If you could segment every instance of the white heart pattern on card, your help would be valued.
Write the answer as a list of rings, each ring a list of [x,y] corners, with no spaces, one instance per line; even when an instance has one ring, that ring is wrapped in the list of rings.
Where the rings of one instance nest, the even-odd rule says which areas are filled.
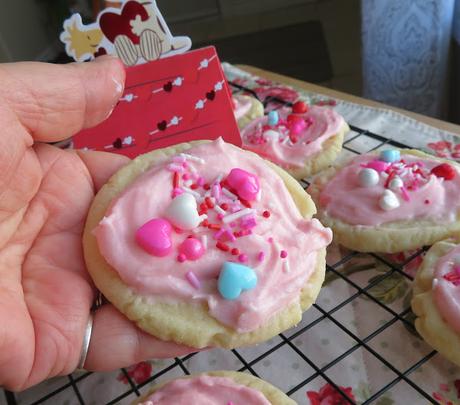
[[[182,77],[178,77],[174,80],[173,85],[176,86],[181,86],[183,81],[183,78]]]
[[[178,125],[179,121],[179,118],[176,116],[175,116],[171,119],[170,124],[173,125]]]
[[[223,83],[222,82],[218,82],[217,84],[216,82],[214,89],[215,91],[219,91],[222,90],[223,86]]]
[[[200,64],[200,68],[207,68],[209,64],[209,63],[208,59],[203,59]]]
[[[133,141],[133,140],[132,136],[128,136],[123,139],[123,144],[127,145],[131,145]]]
[[[200,100],[196,103],[195,108],[196,109],[203,109],[204,107],[204,101],[202,100]]]

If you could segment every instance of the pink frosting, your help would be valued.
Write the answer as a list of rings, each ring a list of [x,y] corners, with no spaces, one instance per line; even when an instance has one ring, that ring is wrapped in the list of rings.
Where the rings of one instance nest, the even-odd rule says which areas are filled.
[[[322,148],[323,143],[338,132],[344,123],[343,118],[333,110],[328,108],[316,106],[310,106],[308,111],[304,114],[295,114],[299,117],[303,118],[309,124],[298,134],[296,134],[297,142],[293,143],[289,137],[289,131],[286,127],[278,126],[272,128],[281,134],[279,139],[268,138],[264,135],[265,127],[268,123],[268,117],[265,116],[254,121],[242,130],[243,148],[253,151],[282,166],[288,168],[303,167],[308,158],[320,152]],[[284,108],[278,110],[279,118],[281,123],[286,122],[287,118],[291,113],[290,109]]]
[[[199,405],[227,405],[231,403],[237,405],[270,405],[270,403],[264,395],[259,391],[244,385],[238,384],[229,378],[209,376],[202,376],[193,378],[179,379],[168,383],[153,394],[144,402],[139,405]]]
[[[95,232],[101,253],[125,283],[152,300],[159,299],[173,302],[208,303],[209,313],[220,322],[242,332],[257,329],[279,310],[299,299],[301,289],[309,279],[315,267],[318,250],[325,247],[331,242],[332,233],[316,220],[306,220],[302,217],[280,177],[274,174],[261,159],[224,142],[220,139],[211,143],[193,148],[188,153],[196,158],[203,158],[202,163],[188,161],[189,166],[193,166],[204,182],[211,184],[220,175],[225,176],[235,168],[240,168],[258,177],[260,188],[257,201],[252,201],[252,208],[256,213],[243,218],[247,227],[246,234],[225,242],[230,249],[239,251],[224,251],[216,246],[216,235],[223,233],[201,226],[189,232],[171,234],[173,253],[164,257],[152,257],[137,244],[134,237],[137,229],[153,218],[162,217],[171,202],[172,181],[173,173],[167,169],[177,157],[152,168],[139,177],[114,200]],[[237,300],[224,300],[217,291],[217,279],[225,261],[242,262],[254,270],[258,278],[257,288],[243,292]],[[180,245],[190,234],[207,242],[207,250],[197,261],[186,260],[180,263],[176,256]],[[208,212],[209,223],[217,223],[217,214],[211,208]],[[232,204],[221,192],[220,201],[227,201],[230,208]],[[284,258],[280,257],[283,250],[289,254]],[[205,193],[199,187],[195,192]],[[214,193],[214,186],[208,191]]]
[[[236,95],[233,98],[235,109],[234,107],[234,112],[236,120],[240,119],[244,116],[251,110],[252,104],[251,99],[248,97],[244,97]]]
[[[456,270],[460,268],[460,246],[457,246],[446,255],[440,258],[436,264],[434,273],[433,292],[434,301],[437,308],[442,317],[456,333],[460,334],[460,270]]]
[[[386,211],[379,206],[379,200],[385,189],[386,180],[381,173],[378,185],[370,187],[363,187],[359,185],[358,175],[362,167],[377,159],[377,155],[362,155],[340,170],[326,185],[320,194],[320,206],[328,215],[353,225],[362,225],[373,226],[398,221],[421,219],[441,220],[445,222],[454,221],[460,206],[460,176],[458,172],[453,180],[446,181],[430,174],[431,169],[439,165],[439,161],[421,158],[411,155],[402,155],[401,158],[408,164],[419,163],[426,177],[416,189],[406,189],[404,193],[399,191],[395,192],[400,204],[398,208]]]

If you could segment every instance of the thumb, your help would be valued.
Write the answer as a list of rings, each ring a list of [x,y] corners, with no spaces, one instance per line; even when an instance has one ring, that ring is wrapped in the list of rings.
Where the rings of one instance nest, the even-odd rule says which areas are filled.
[[[97,59],[93,62],[78,64],[59,65],[33,62],[25,62],[0,65],[0,80],[2,84],[0,91],[0,100],[2,104],[6,102],[6,107],[14,113],[21,124],[33,137],[35,141],[54,142],[65,139],[85,128],[95,126],[109,116],[123,92],[125,77],[124,67],[119,59],[105,56]]]

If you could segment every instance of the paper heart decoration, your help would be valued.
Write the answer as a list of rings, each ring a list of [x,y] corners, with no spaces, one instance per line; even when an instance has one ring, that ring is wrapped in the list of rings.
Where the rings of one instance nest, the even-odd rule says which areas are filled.
[[[248,201],[253,201],[257,199],[260,190],[260,186],[258,177],[253,174],[246,171],[238,168],[233,168],[230,172],[227,178],[227,182],[238,194],[242,198]]]
[[[124,5],[120,15],[112,12],[105,12],[100,16],[99,23],[101,29],[107,39],[113,43],[118,35],[125,35],[135,44],[139,44],[141,38],[133,32],[130,22],[140,16],[142,21],[148,20],[149,16],[144,6],[136,1],[127,1]]]
[[[379,201],[379,205],[383,210],[388,211],[398,208],[400,204],[399,200],[395,193],[390,190],[386,189],[388,190],[385,190]]]
[[[172,228],[170,223],[164,219],[158,218],[149,221],[138,229],[135,236],[137,244],[150,254],[158,257],[162,257],[167,255],[171,252],[172,248],[171,234]]]
[[[233,300],[238,298],[243,291],[255,288],[257,284],[257,276],[253,269],[237,263],[231,262],[225,262],[222,267],[218,280],[218,290],[222,297],[228,300]]]
[[[197,209],[197,203],[195,197],[188,193],[184,193],[174,198],[168,207],[165,214],[166,218],[176,227],[182,230],[191,230],[196,228],[206,216],[199,216]]]

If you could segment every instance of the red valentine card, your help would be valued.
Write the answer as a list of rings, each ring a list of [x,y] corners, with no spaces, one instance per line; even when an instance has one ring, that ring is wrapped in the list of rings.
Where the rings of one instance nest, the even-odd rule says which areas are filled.
[[[212,140],[222,136],[227,142],[240,146],[241,138],[234,115],[231,96],[215,47],[208,47],[186,53],[127,68],[126,88],[122,97],[109,118],[96,127],[82,131],[73,137],[74,148],[83,148],[120,153],[132,158],[148,151],[188,141],[204,139]]]

